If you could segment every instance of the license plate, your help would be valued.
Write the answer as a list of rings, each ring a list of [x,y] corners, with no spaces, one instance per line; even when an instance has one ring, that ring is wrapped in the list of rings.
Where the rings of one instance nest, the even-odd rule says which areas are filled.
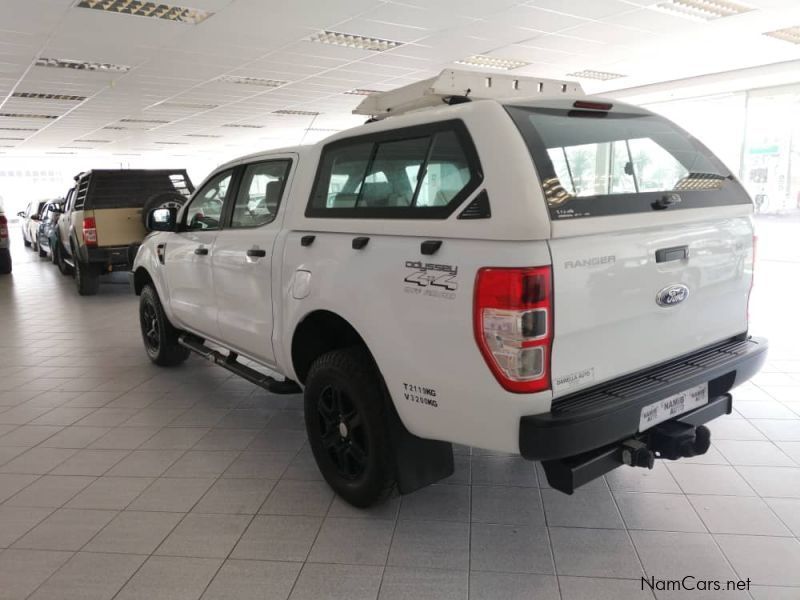
[[[670,396],[646,406],[641,411],[640,415],[639,432],[643,431],[657,424],[706,404],[708,400],[708,385],[705,383]]]

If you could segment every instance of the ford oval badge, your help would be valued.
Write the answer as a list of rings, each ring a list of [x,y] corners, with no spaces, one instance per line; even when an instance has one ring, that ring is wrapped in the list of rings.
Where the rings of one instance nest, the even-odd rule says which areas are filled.
[[[680,284],[672,284],[660,290],[656,297],[656,301],[660,306],[667,307],[676,305],[687,299],[689,294],[689,289],[686,285]]]

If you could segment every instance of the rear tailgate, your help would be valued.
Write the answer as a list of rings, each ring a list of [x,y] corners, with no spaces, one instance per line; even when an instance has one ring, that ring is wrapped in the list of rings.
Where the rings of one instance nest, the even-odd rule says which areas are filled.
[[[142,208],[107,208],[90,211],[94,216],[98,233],[98,245],[103,247],[124,246],[134,243],[141,242],[147,233],[142,221]]]
[[[571,100],[545,107],[508,108],[527,142],[540,177],[551,218],[551,249],[555,306],[551,369],[554,398],[678,357],[747,331],[747,305],[752,276],[753,240],[750,199],[741,186],[706,148],[667,120],[635,107],[597,103],[594,108],[576,110]]]

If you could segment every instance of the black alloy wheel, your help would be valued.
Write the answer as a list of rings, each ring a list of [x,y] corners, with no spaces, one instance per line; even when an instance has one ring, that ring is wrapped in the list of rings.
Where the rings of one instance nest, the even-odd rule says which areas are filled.
[[[357,480],[367,468],[369,450],[368,441],[364,428],[363,421],[356,407],[348,397],[345,391],[333,385],[328,385],[320,393],[317,405],[322,444],[341,477],[350,480]]]

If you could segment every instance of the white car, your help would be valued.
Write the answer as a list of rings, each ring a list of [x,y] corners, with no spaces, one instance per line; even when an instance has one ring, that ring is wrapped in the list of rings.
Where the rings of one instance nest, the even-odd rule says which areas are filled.
[[[276,393],[303,390],[307,432],[319,469],[334,490],[353,505],[366,506],[384,499],[395,487],[405,494],[453,473],[452,442],[516,454],[543,463],[550,485],[567,493],[621,464],[652,468],[654,458],[673,459],[705,453],[710,433],[703,423],[732,410],[731,389],[756,374],[766,357],[767,341],[748,336],[748,306],[753,264],[752,203],[743,188],[716,157],[682,129],[646,110],[609,100],[586,97],[574,83],[447,71],[437,78],[367,98],[357,111],[373,116],[368,123],[313,145],[266,152],[231,161],[214,171],[182,209],[159,208],[148,215],[151,231],[135,258],[131,282],[140,297],[141,330],[148,355],[158,365],[175,365],[194,351]],[[239,362],[240,356],[286,377],[281,382]]]

